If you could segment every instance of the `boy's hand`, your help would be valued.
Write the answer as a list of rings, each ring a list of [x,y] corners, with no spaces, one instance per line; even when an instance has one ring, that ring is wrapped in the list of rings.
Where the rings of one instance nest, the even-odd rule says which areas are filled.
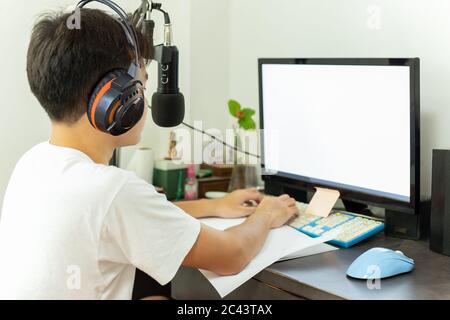
[[[226,218],[235,218],[246,217],[255,212],[257,204],[262,201],[263,195],[255,188],[250,189],[244,189],[235,191],[220,199],[217,199],[215,204],[216,208],[215,209],[219,217]],[[256,205],[254,206],[251,205],[252,201]]]
[[[261,214],[265,214],[269,215],[270,219],[270,224],[271,228],[277,228],[282,226],[288,222],[292,218],[298,215],[299,213],[296,203],[296,200],[288,195],[284,195],[277,197],[266,197],[261,203],[256,210],[255,215]]]

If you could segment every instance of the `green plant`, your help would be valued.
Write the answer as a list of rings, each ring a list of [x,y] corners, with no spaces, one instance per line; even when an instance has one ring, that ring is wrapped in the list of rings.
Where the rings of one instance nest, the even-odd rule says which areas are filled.
[[[232,116],[238,119],[238,123],[239,127],[245,130],[252,130],[256,129],[256,124],[254,120],[253,121],[253,117],[255,114],[255,110],[251,108],[242,108],[240,103],[235,100],[229,100],[228,103],[229,111]]]
[[[237,125],[233,125],[234,135],[234,147],[238,149],[242,149],[242,143],[241,138],[239,132],[239,128],[246,130],[252,130],[256,129],[256,124],[252,117],[255,115],[255,110],[251,108],[242,108],[240,103],[235,100],[229,100],[228,103],[229,111],[232,116],[238,119]],[[234,152],[234,164],[237,165],[238,163],[238,152]]]

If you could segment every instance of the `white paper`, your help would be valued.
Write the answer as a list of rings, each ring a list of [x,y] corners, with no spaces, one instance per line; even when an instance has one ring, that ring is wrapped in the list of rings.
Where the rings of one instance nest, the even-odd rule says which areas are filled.
[[[333,246],[325,243],[321,243],[305,249],[299,251],[281,258],[279,261],[282,261],[294,259],[303,257],[310,256],[331,251],[338,250],[339,248]]]
[[[289,226],[285,226],[270,231],[267,239],[263,247],[256,257],[237,275],[227,276],[220,276],[212,272],[204,270],[199,270],[210,282],[222,298],[224,297],[270,265],[278,261],[283,257],[290,255],[325,242],[331,240],[332,236],[312,238],[304,234]],[[209,218],[207,219],[201,219],[203,223],[209,226],[220,230],[224,230],[242,223],[246,219],[231,219]]]

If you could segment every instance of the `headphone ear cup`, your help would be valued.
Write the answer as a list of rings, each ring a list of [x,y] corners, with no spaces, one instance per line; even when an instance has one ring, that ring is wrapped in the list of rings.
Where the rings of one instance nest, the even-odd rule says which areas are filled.
[[[120,122],[122,127],[127,128],[131,128],[137,124],[139,122],[143,115],[144,111],[144,99],[145,98],[141,97],[140,98],[136,98],[132,103],[125,111],[120,113],[121,114],[117,115],[121,117]]]
[[[105,128],[99,128],[100,124],[96,123],[96,115],[97,109],[93,109],[97,106],[93,104],[99,101],[96,101],[99,94],[104,94],[107,88],[105,86],[115,79],[127,72],[119,69],[110,72],[101,79],[96,86],[93,91],[90,97],[87,108],[87,115],[90,122],[94,128],[104,131]]]
[[[117,125],[115,127],[110,133],[113,135],[120,135],[127,132],[135,126],[141,119],[144,113],[145,107],[145,100],[143,92],[139,88],[138,86],[134,86],[134,87],[131,91],[131,95],[128,95],[124,104],[115,114],[115,121]]]

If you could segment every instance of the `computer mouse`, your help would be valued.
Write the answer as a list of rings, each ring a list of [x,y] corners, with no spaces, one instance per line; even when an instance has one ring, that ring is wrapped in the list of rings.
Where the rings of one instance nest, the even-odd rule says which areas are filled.
[[[361,255],[351,264],[347,271],[347,275],[353,278],[364,279],[380,279],[394,276],[412,271],[414,267],[414,260],[404,255],[402,252],[384,248],[372,248]]]

